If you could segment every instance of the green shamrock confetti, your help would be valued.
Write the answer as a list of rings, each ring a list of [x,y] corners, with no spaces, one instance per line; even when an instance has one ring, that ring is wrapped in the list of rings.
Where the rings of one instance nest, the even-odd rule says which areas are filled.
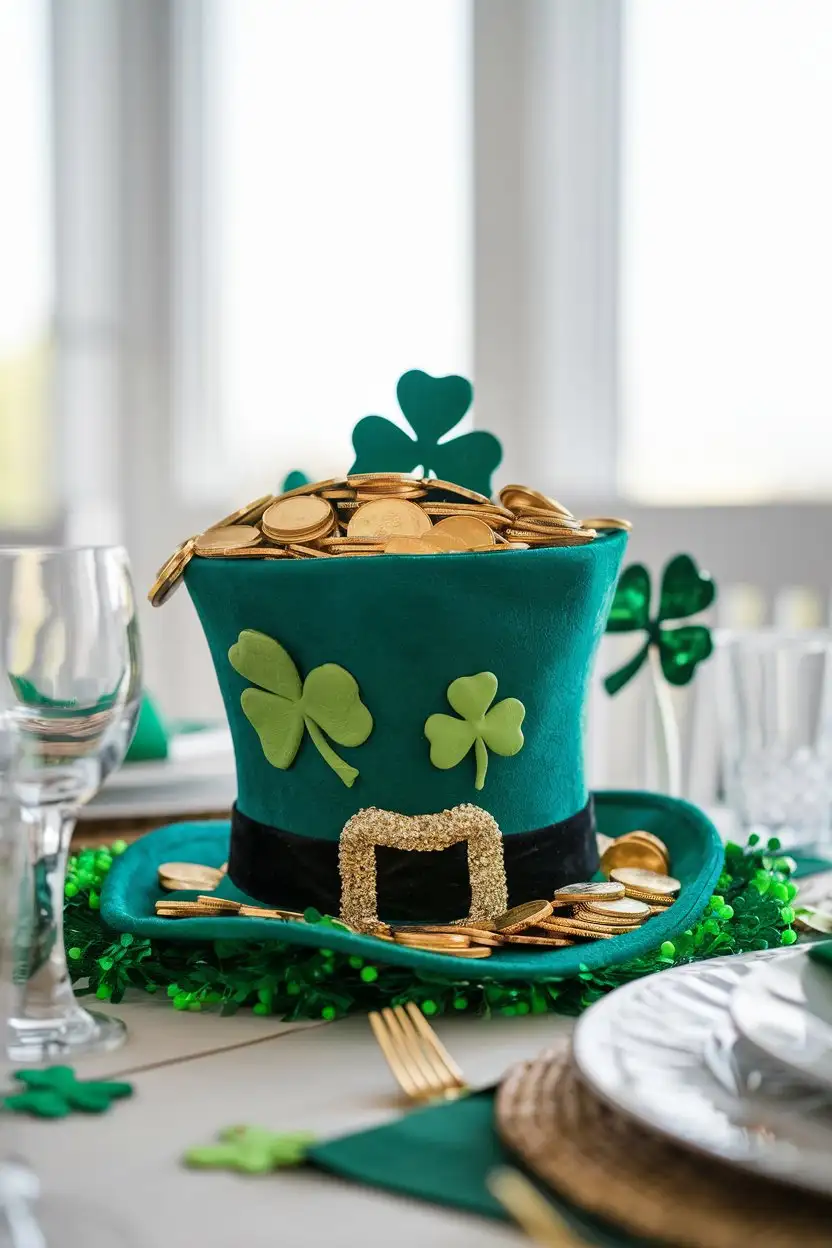
[[[291,657],[279,643],[266,635],[253,630],[244,630],[229,651],[229,661],[236,671],[260,688],[247,688],[240,697],[243,711],[259,735],[264,753],[270,764],[284,771],[292,765],[301,743],[305,727],[320,754],[347,787],[351,787],[359,773],[336,754],[323,733],[342,746],[353,747],[362,744],[372,732],[373,718],[361,700],[358,685],[353,676],[339,665],[328,663],[313,669],[303,682]]]
[[[525,715],[525,706],[516,698],[507,698],[491,707],[498,688],[498,678],[491,672],[482,672],[475,675],[456,679],[447,689],[448,702],[461,718],[438,713],[430,716],[425,723],[425,734],[431,744],[430,757],[432,764],[442,770],[454,768],[474,746],[476,765],[475,789],[481,790],[484,785],[488,763],[488,748],[502,756],[513,756],[522,749],[524,742],[521,726]]]
[[[415,434],[415,439],[392,422],[380,416],[369,416],[359,421],[353,432],[353,444],[356,455],[350,473],[383,472],[410,473],[421,465],[425,474],[466,487],[487,496],[491,495],[491,475],[501,461],[502,451],[500,443],[494,435],[483,431],[468,432],[448,441],[439,441],[463,419],[472,402],[473,390],[470,382],[459,376],[436,378],[416,369],[403,374],[397,385],[397,395],[400,407]]]
[[[247,1126],[234,1126],[223,1130],[219,1135],[220,1144],[192,1148],[184,1154],[184,1162],[192,1167],[231,1169],[252,1174],[269,1172],[279,1168],[301,1165],[304,1161],[309,1148],[315,1141],[315,1137],[307,1133],[290,1133],[276,1134],[259,1127]]]
[[[662,626],[665,621],[683,619],[704,610],[715,601],[716,585],[707,573],[701,572],[688,554],[679,554],[669,561],[662,575],[658,615],[654,621],[650,617],[651,583],[649,571],[641,564],[630,565],[620,576],[606,630],[611,633],[641,631],[647,634],[645,642],[636,655],[615,672],[605,678],[604,685],[610,695],[617,693],[643,666],[651,646],[658,646],[662,672],[669,683],[679,687],[689,683],[699,662],[709,657],[713,647],[709,628],[700,624],[666,628]]]
[[[12,1111],[50,1118],[64,1117],[75,1111],[90,1113],[101,1113],[106,1111],[114,1100],[131,1096],[133,1091],[132,1084],[90,1080],[78,1081],[72,1067],[59,1065],[36,1071],[15,1071],[13,1077],[26,1086],[26,1091],[5,1098],[4,1105]]]

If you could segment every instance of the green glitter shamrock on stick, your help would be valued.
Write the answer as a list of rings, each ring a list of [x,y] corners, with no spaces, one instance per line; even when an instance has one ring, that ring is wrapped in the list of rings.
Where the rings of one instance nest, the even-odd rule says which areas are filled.
[[[400,407],[415,434],[415,438],[387,419],[373,415],[360,420],[353,430],[353,442],[356,458],[350,470],[351,474],[374,472],[411,473],[420,465],[425,473],[491,497],[491,475],[501,461],[503,451],[495,435],[482,431],[469,432],[446,441],[441,441],[464,417],[472,403],[473,389],[469,381],[459,376],[436,378],[416,369],[402,375],[396,387]]]
[[[425,724],[425,734],[431,744],[430,757],[432,764],[442,770],[453,769],[474,748],[476,763],[475,789],[483,790],[487,770],[489,749],[502,756],[513,756],[522,749],[524,742],[521,726],[525,715],[525,706],[516,698],[507,698],[492,706],[498,687],[497,677],[488,671],[471,676],[458,678],[447,689],[448,702],[461,718],[438,713],[429,716]]]
[[[667,628],[665,622],[685,619],[708,608],[716,598],[716,585],[708,574],[700,571],[692,558],[686,554],[679,554],[668,562],[662,575],[658,611],[655,619],[650,618],[651,582],[649,571],[641,564],[630,565],[620,576],[606,629],[610,633],[637,631],[646,633],[644,644],[632,658],[604,680],[606,691],[613,696],[643,667],[651,646],[657,647],[662,674],[674,686],[685,686],[692,678],[697,665],[712,654],[711,631],[703,624],[688,624]]]
[[[293,764],[306,729],[322,757],[347,787],[351,787],[359,773],[336,754],[326,736],[343,746],[359,746],[369,737],[373,726],[372,716],[361,700],[358,684],[350,673],[338,665],[328,663],[312,669],[303,681],[289,654],[277,641],[255,630],[243,630],[229,652],[229,661],[236,671],[260,688],[247,688],[241,695],[242,709],[259,736],[265,756],[272,766],[285,771]]]

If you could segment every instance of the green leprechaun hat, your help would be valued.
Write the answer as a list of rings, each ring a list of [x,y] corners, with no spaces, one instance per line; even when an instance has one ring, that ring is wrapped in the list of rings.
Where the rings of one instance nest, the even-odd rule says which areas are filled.
[[[723,858],[713,826],[692,806],[651,794],[590,795],[584,775],[583,722],[593,661],[608,619],[627,542],[623,529],[584,530],[558,505],[524,488],[526,526],[486,498],[501,451],[491,435],[476,433],[441,442],[467,409],[472,393],[464,379],[405,374],[398,395],[415,437],[374,416],[356,426],[353,474],[339,481],[300,485],[275,500],[262,500],[177,551],[162,571],[150,598],[161,603],[182,574],[210,646],[234,744],[239,792],[229,825],[176,825],[146,837],[118,861],[103,901],[103,916],[117,929],[179,938],[230,935],[266,938],[264,919],[191,918],[172,924],[147,908],[158,888],[154,870],[164,860],[225,863],[234,895],[285,910],[342,916],[352,930],[282,922],[278,939],[361,951],[380,920],[443,923],[470,917],[485,921],[569,883],[591,880],[599,865],[597,830],[613,837],[642,826],[667,843],[683,889],[676,904],[650,924],[658,942],[687,926],[706,903]],[[630,932],[591,949],[535,951],[535,974],[554,973],[548,961],[576,953],[587,966],[633,957],[640,933]],[[401,964],[448,959],[425,950],[385,945],[385,960]],[[514,966],[506,974],[532,973],[499,949],[489,961],[489,975],[505,955]],[[476,526],[484,527],[492,543],[479,547]],[[404,515],[417,526],[401,536]],[[439,468],[455,473],[453,481],[438,479]]]

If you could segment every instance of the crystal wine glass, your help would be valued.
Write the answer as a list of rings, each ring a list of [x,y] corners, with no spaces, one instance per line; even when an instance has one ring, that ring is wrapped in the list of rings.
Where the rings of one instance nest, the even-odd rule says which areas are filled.
[[[21,983],[21,1005],[10,1023],[9,1055],[16,1063],[115,1047],[123,1041],[124,1029],[119,1020],[83,1010],[74,998],[65,958],[62,924],[65,876],[69,844],[78,809],[95,795],[105,778],[122,762],[136,726],[140,699],[140,653],[135,599],[127,556],[121,548],[0,549],[0,772],[10,796],[19,803],[28,834],[27,895],[18,915],[16,974]]]

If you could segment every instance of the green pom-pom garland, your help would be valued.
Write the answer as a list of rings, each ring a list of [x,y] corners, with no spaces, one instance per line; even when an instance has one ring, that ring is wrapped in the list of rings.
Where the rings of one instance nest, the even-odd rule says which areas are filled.
[[[690,929],[641,958],[597,972],[586,970],[571,979],[555,978],[533,983],[480,983],[426,975],[326,949],[308,950],[275,942],[219,941],[200,944],[145,939],[112,931],[102,921],[99,909],[101,888],[114,858],[127,849],[124,841],[116,841],[107,852],[86,850],[71,857],[67,875],[64,927],[68,961],[76,992],[119,1003],[130,988],[153,993],[164,989],[174,1009],[196,1012],[212,1007],[229,1016],[242,1007],[261,1015],[278,1015],[290,1020],[311,1018],[333,1020],[351,1013],[414,1001],[429,1018],[449,1011],[517,1016],[555,1012],[573,1016],[622,983],[669,967],[716,956],[795,944],[797,935],[792,926],[797,888],[790,880],[791,861],[779,855],[780,844],[772,839],[763,849],[754,835],[745,850],[729,842],[716,892],[702,918]],[[331,925],[333,920],[309,909],[306,920]]]

